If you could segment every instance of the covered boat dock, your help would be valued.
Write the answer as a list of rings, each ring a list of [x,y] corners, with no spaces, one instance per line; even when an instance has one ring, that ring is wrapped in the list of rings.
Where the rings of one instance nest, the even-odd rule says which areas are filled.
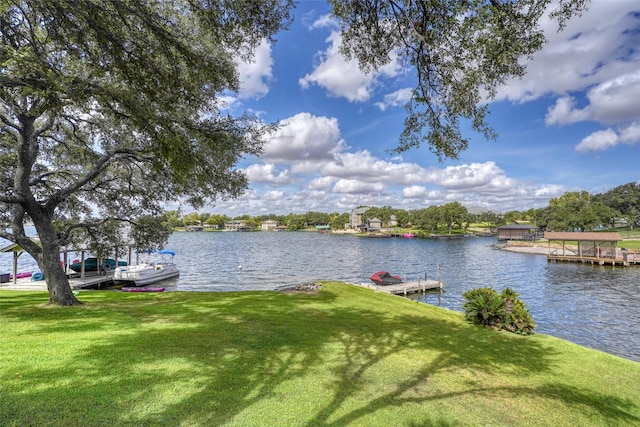
[[[105,271],[89,272],[85,272],[84,268],[87,251],[82,249],[73,249],[62,247],[60,253],[63,257],[61,264],[67,275],[72,289],[92,288],[97,287],[98,289],[104,285],[112,284],[112,273],[107,274]],[[16,243],[12,243],[0,249],[0,254],[7,253],[13,253],[12,266],[10,275],[0,271],[0,286],[8,290],[10,285],[12,289],[37,289],[42,288],[46,289],[46,282],[43,278],[34,282],[31,275],[25,278],[21,278],[18,269],[18,258],[26,252],[21,246]],[[68,253],[80,253],[79,261],[81,264],[80,272],[73,271],[69,268],[70,264],[68,257]],[[40,243],[37,238],[30,238],[33,242],[39,245]],[[129,249],[129,265],[131,258],[131,249]]]
[[[544,237],[549,241],[549,248],[548,261],[561,262],[577,262],[601,265],[620,265],[627,266],[631,263],[636,263],[635,257],[635,253],[625,253],[617,248],[617,244],[623,240],[619,232],[545,232]]]

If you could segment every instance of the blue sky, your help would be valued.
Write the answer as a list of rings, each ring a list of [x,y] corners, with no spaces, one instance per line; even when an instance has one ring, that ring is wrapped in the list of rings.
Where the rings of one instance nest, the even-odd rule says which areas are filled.
[[[249,177],[250,186],[246,193],[235,201],[221,202],[201,210],[230,216],[299,213],[313,211],[345,213],[358,206],[389,206],[410,210],[457,201],[468,207],[480,206],[502,212],[547,206],[549,199],[567,191],[586,190],[593,194],[603,192],[622,184],[640,181],[640,1],[602,0],[592,2],[588,12],[572,20],[561,34],[546,16],[541,23],[550,42],[529,62],[527,76],[504,85],[490,106],[489,122],[500,135],[495,143],[466,128],[463,133],[470,138],[470,148],[455,161],[440,162],[425,146],[391,157],[387,150],[396,147],[406,113],[402,104],[413,84],[413,71],[393,63],[368,76],[337,53],[340,37],[337,26],[327,18],[328,7],[324,1],[300,1],[291,29],[278,35],[276,45],[262,44],[252,63],[239,64],[242,89],[225,99],[234,114],[249,110],[267,122],[280,121],[282,127],[266,141],[263,155],[244,159],[239,165]]]

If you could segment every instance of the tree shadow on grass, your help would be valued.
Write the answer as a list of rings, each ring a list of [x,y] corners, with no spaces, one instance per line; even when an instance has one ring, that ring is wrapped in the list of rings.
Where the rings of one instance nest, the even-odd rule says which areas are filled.
[[[267,401],[289,399],[292,404],[303,404],[305,399],[315,399],[302,419],[289,420],[289,425],[344,425],[362,422],[372,413],[468,396],[490,396],[497,393],[513,396],[527,395],[555,399],[566,405],[587,407],[613,422],[637,422],[638,404],[602,392],[598,393],[569,386],[553,385],[534,387],[501,385],[487,386],[479,382],[443,391],[432,388],[434,377],[459,370],[489,376],[512,369],[522,376],[533,375],[553,369],[554,350],[534,340],[484,330],[454,320],[447,311],[374,294],[369,291],[341,286],[329,286],[317,295],[286,295],[264,292],[208,295],[192,294],[141,297],[132,305],[129,299],[109,299],[108,308],[93,313],[90,323],[111,322],[124,329],[123,333],[83,345],[80,350],[70,355],[69,365],[27,370],[9,400],[28,399],[31,414],[19,413],[13,419],[43,420],[56,406],[75,405],[67,425],[176,425],[181,424],[216,425],[231,423]],[[371,392],[371,378],[382,365],[407,352],[423,355],[402,377],[362,398],[363,389]],[[58,323],[44,322],[41,332],[57,332],[64,326],[74,334],[72,311],[59,310]],[[319,371],[321,396],[294,387]],[[51,389],[40,385],[44,378],[53,388],[65,383],[68,388],[53,399]],[[424,418],[425,425],[447,425],[447,420],[433,421]],[[256,424],[279,417],[272,414]]]

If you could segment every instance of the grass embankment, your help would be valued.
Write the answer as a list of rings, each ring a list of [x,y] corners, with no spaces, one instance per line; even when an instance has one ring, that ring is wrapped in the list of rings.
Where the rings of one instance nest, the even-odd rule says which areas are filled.
[[[46,293],[0,291],[0,424],[4,426],[49,425],[79,426],[208,425],[273,426],[360,425],[365,426],[394,425],[636,425],[640,424],[640,364],[542,335],[525,337],[487,330],[466,323],[460,313],[333,282],[314,295],[267,292],[131,294],[105,291],[83,292],[79,297],[87,304],[81,307],[63,308],[45,306]]]

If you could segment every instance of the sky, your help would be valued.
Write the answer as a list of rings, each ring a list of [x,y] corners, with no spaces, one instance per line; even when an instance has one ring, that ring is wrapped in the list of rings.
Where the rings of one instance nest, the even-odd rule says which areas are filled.
[[[541,22],[549,43],[528,63],[526,77],[505,83],[489,106],[488,122],[499,135],[495,142],[463,126],[463,135],[470,139],[469,148],[456,160],[439,161],[426,145],[394,156],[388,152],[397,146],[405,117],[404,102],[412,87],[413,71],[394,63],[367,75],[337,52],[341,37],[336,24],[329,19],[325,1],[300,1],[291,28],[278,34],[276,44],[262,43],[251,63],[238,64],[242,90],[225,98],[231,113],[250,111],[266,122],[279,121],[281,127],[265,143],[263,155],[243,159],[237,166],[247,174],[250,188],[236,200],[212,204],[199,211],[230,216],[323,212],[348,212],[359,206],[387,206],[409,210],[437,206],[456,201],[469,208],[479,207],[500,212],[545,207],[550,199],[571,191],[587,191],[595,195],[640,178],[640,0],[595,0],[581,17],[573,18],[561,34],[546,15]]]

